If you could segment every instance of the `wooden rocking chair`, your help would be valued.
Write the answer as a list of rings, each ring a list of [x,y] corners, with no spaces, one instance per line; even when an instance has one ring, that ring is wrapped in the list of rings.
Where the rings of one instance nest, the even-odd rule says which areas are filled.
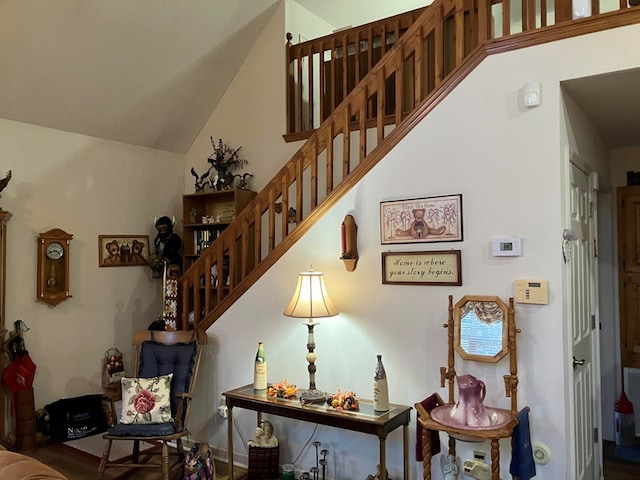
[[[148,468],[161,468],[161,480],[168,480],[170,469],[183,462],[185,454],[181,438],[189,434],[187,428],[193,391],[197,376],[203,346],[207,343],[207,335],[203,330],[181,331],[145,331],[136,332],[133,342],[135,349],[134,375],[142,380],[172,374],[170,392],[171,420],[163,423],[146,423],[150,419],[140,414],[141,422],[122,423],[122,418],[102,436],[107,441],[98,470],[97,478],[102,479],[105,469],[111,467]],[[123,462],[109,460],[113,440],[133,440],[133,448],[131,460]],[[148,463],[150,455],[144,455],[144,460],[140,460],[140,441],[161,443],[161,463]],[[168,442],[176,442],[177,460],[169,466],[169,449]],[[109,418],[116,419],[113,401],[111,401],[112,414]],[[123,410],[132,408],[123,401]]]

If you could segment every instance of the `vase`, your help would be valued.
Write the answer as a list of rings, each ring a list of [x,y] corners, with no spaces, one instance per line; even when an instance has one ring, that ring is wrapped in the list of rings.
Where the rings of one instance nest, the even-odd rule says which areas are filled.
[[[491,423],[490,416],[483,403],[486,393],[486,388],[484,382],[471,375],[462,375],[457,377],[458,389],[459,394],[457,402],[451,411],[451,418],[456,426],[468,428],[481,428],[488,427]]]
[[[377,357],[377,363],[375,371],[373,392],[374,402],[374,410],[383,412],[389,410],[388,386],[386,373],[382,361],[382,355],[378,354]]]
[[[254,370],[254,380],[253,384],[254,390],[265,390],[267,387],[267,365],[263,342],[259,342],[257,351],[255,359]]]

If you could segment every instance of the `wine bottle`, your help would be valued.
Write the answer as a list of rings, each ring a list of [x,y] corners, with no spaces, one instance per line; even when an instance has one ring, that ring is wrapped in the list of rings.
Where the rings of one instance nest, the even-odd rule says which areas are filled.
[[[389,409],[388,389],[387,376],[382,361],[382,355],[378,354],[377,357],[377,365],[375,370],[373,394],[374,398],[374,411],[388,411]]]
[[[267,387],[267,364],[265,355],[263,342],[259,342],[257,351],[255,359],[254,376],[254,390],[265,390]]]

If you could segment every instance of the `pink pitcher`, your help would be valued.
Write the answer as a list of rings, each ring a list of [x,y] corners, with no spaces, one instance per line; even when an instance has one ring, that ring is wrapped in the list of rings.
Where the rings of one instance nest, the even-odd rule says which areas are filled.
[[[483,404],[486,392],[486,388],[484,382],[471,375],[463,375],[457,376],[458,390],[458,401],[455,406],[451,409],[451,417],[455,424],[459,425],[460,427],[473,428],[485,427],[490,426],[490,417]]]

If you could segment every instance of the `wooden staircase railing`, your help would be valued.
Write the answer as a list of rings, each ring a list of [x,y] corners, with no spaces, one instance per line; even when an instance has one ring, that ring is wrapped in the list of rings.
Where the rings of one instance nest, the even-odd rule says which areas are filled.
[[[482,5],[471,5],[469,0],[463,0],[458,8],[455,1],[435,3],[426,7],[294,45],[291,44],[292,34],[287,34],[287,81],[286,86],[287,110],[287,132],[283,137],[290,142],[308,138],[367,74],[426,8],[450,10],[454,8],[458,11],[464,12],[459,22],[454,21],[455,15],[444,16],[440,32],[447,45],[454,46],[454,37],[459,34],[455,29],[460,27],[465,34],[465,41],[451,49],[443,51],[442,73],[446,76],[458,64],[460,53],[465,57],[479,40],[504,38],[517,33],[536,31],[544,27],[571,21],[572,9],[572,0],[540,0],[539,7],[536,0],[490,0]],[[393,123],[393,113],[395,109],[395,78],[391,76],[385,84],[387,99],[384,109],[387,123]],[[601,9],[599,1],[593,0],[591,8],[595,16]],[[626,0],[617,0],[619,9],[627,8]],[[377,112],[371,111],[367,120],[371,121]]]
[[[493,0],[437,0],[430,5],[322,123],[279,172],[184,274],[178,282],[181,300],[179,329],[208,328],[327,211],[379,161],[459,83],[488,55],[616,27],[640,23],[640,9],[620,6],[620,10],[573,21],[558,22],[558,8],[554,25],[503,36],[497,39],[491,37],[490,11],[496,5]],[[396,107],[390,116],[385,105],[390,100],[386,85],[392,79],[397,87],[392,94]],[[213,284],[211,272],[214,265],[229,279],[226,285]],[[502,11],[509,10],[509,2],[501,2]],[[523,4],[534,5],[533,0],[524,0]]]

